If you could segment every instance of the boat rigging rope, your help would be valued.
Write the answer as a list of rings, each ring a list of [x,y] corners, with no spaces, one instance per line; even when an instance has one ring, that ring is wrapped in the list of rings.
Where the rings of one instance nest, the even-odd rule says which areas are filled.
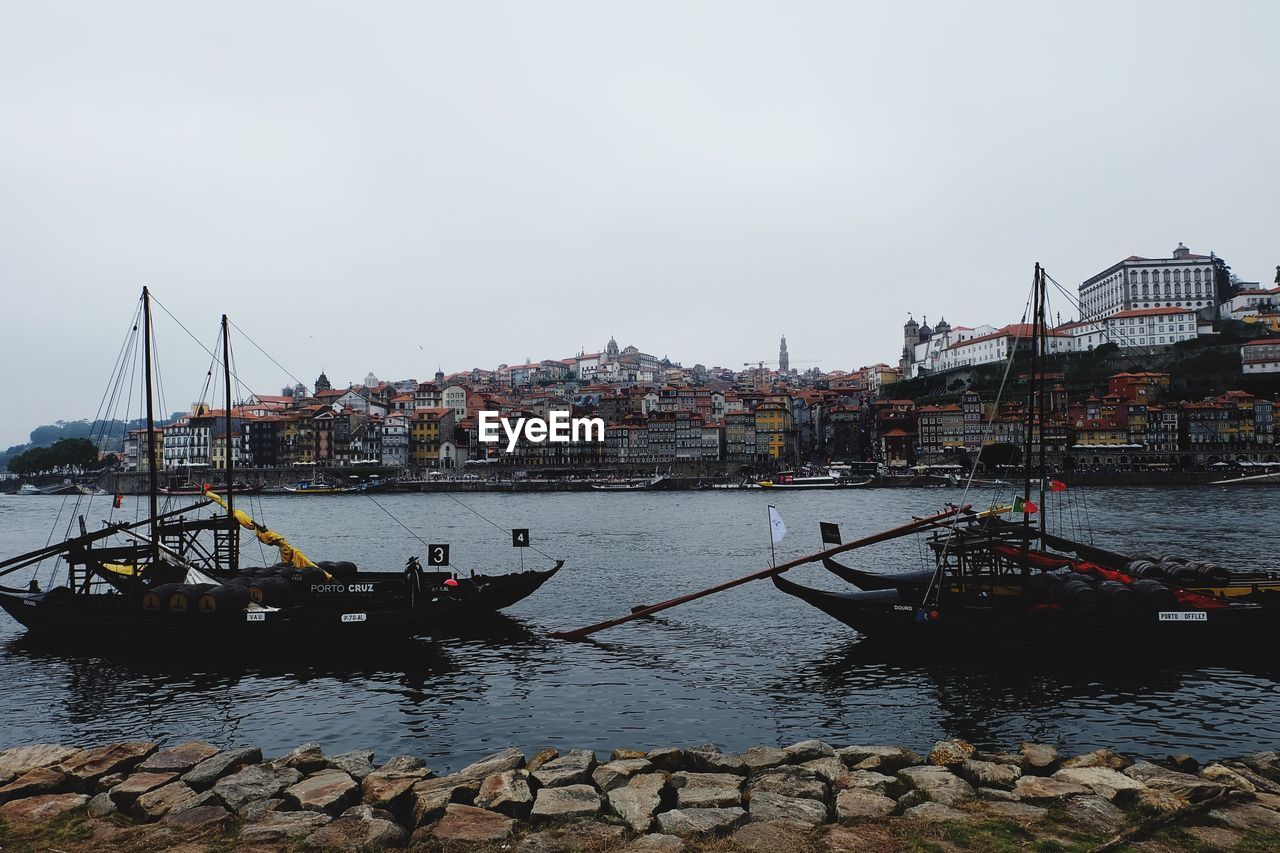
[[[362,493],[369,499],[390,518],[407,532],[412,537],[429,550],[430,544],[424,540],[380,503],[365,489]],[[463,566],[455,566],[460,569],[466,570]],[[450,558],[452,566],[452,555]]]
[[[941,552],[937,556],[936,568],[922,599],[922,605],[927,605],[931,599],[935,601],[940,591],[940,579],[948,552],[955,534],[956,525],[962,516],[956,514],[945,525],[947,532]],[[995,420],[998,416],[1001,401],[1021,338],[1012,334],[1010,348],[1006,364],[987,425],[983,437],[983,444],[993,434]],[[963,506],[971,489],[981,456],[980,451],[974,458],[959,504]],[[1021,325],[1025,326],[1027,317],[1032,308],[1032,294],[1028,294]],[[1035,381],[1028,371],[1028,381]],[[1029,464],[1029,460],[1024,460],[1024,464]]]
[[[456,503],[474,514],[495,528],[508,534],[512,533],[512,528],[505,528],[489,519],[476,510],[465,504],[449,492],[445,491],[440,493],[452,499]],[[555,562],[554,558],[539,549],[530,542],[527,547],[550,561]]]

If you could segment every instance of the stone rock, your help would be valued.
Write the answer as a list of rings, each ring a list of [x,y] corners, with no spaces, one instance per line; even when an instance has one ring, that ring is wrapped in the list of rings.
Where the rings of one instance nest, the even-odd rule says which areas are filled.
[[[1235,773],[1252,785],[1260,792],[1275,794],[1280,794],[1280,783],[1263,776],[1242,762],[1236,761],[1223,761],[1220,765]],[[1202,771],[1201,775],[1208,779]]]
[[[581,853],[581,851],[612,850],[616,848],[623,838],[624,828],[590,821],[578,821],[572,823],[544,829],[526,836],[521,841],[517,848],[520,853]]]
[[[1243,839],[1243,833],[1225,827],[1209,826],[1187,826],[1184,830],[1208,850],[1232,850],[1238,847]]]
[[[976,792],[971,785],[944,768],[937,766],[908,767],[898,772],[898,778],[923,794],[928,801],[951,806],[970,801],[976,798]]]
[[[474,804],[481,809],[499,813],[508,817],[522,819],[527,818],[534,802],[534,797],[528,782],[529,774],[527,770],[508,770],[488,776],[481,785]]]
[[[45,766],[30,769],[0,788],[0,803],[42,794],[55,793],[68,786],[70,780],[60,769]]]
[[[860,770],[870,770],[892,775],[901,769],[922,764],[923,760],[921,756],[910,750],[893,746],[850,746],[837,750],[837,755],[848,768]]]
[[[1274,782],[1280,782],[1280,752],[1270,751],[1249,754],[1241,758],[1240,762],[1258,774]]]
[[[742,808],[731,807],[729,808],[679,808],[660,813],[657,817],[658,826],[662,833],[678,836],[684,838],[701,835],[724,833],[747,821],[747,813]]]
[[[682,853],[685,849],[685,842],[677,836],[656,833],[640,836],[632,841],[624,850],[648,853]],[[744,845],[740,845],[749,850],[770,850],[778,848],[754,848]]]
[[[684,753],[684,764],[690,771],[704,773],[725,773],[745,775],[750,771],[741,756],[733,756],[725,754],[712,746],[689,748]]]
[[[108,791],[109,795],[119,808],[126,810],[143,794],[168,784],[177,778],[177,774],[172,772],[138,772],[129,776]]]
[[[1119,771],[1131,766],[1134,762],[1126,756],[1117,753],[1110,749],[1104,748],[1070,758],[1060,764],[1061,769],[1102,767]]]
[[[1111,768],[1099,766],[1064,768],[1054,773],[1051,778],[1055,780],[1083,786],[1089,789],[1095,794],[1109,800],[1115,800],[1119,794],[1136,791],[1147,786]]]
[[[118,808],[108,793],[103,792],[96,795],[89,800],[86,807],[88,816],[92,818],[101,818],[116,812]]]
[[[524,761],[523,752],[517,748],[513,747],[485,757],[465,767],[456,773],[451,775],[466,779],[473,779],[478,782],[495,773],[522,768]]]
[[[450,804],[446,809],[444,817],[436,824],[431,833],[436,839],[443,841],[478,843],[497,843],[505,840],[512,835],[516,824],[515,820],[502,814],[481,808],[459,804]]]
[[[1018,802],[991,802],[987,808],[988,812],[997,816],[1011,820],[1031,822],[1044,819],[1049,812],[1046,808]]]
[[[327,769],[302,779],[284,791],[284,798],[298,808],[307,811],[321,811],[336,815],[359,797],[360,785],[345,772],[337,769]]]
[[[1017,781],[1013,789],[1013,794],[1021,800],[1038,801],[1047,801],[1058,800],[1091,792],[1083,785],[1041,776],[1022,776]]]
[[[768,792],[791,798],[804,798],[825,801],[827,794],[827,784],[817,777],[815,773],[797,766],[784,766],[764,772],[752,780],[751,787],[752,792]]]
[[[397,772],[380,769],[366,775],[360,783],[362,802],[380,808],[395,810],[405,803],[409,798],[411,789],[430,775],[429,771],[424,767],[417,770]]]
[[[128,774],[122,773],[114,773],[101,777],[97,782],[97,790],[100,792],[108,791],[125,780]]]
[[[168,815],[177,814],[190,809],[212,805],[223,806],[222,801],[211,791],[204,792],[195,792],[192,797],[179,801],[170,808],[167,813]]]
[[[200,830],[215,826],[223,826],[229,823],[232,818],[231,813],[221,805],[209,804],[167,814],[162,820],[163,825],[171,828],[181,830]]]
[[[84,806],[89,800],[88,795],[71,793],[44,794],[13,800],[0,806],[0,820],[10,824],[48,821]]]
[[[1018,802],[1019,799],[1012,791],[1000,789],[983,787],[978,787],[977,792],[978,798],[983,800],[999,802]]]
[[[253,823],[269,812],[282,810],[286,805],[284,798],[268,798],[249,801],[236,810],[237,818],[246,823]]]
[[[855,823],[851,825],[837,824],[827,825],[820,836],[824,849],[833,853],[868,853],[868,851],[894,851],[902,849],[901,842],[888,827],[885,821]]]
[[[147,772],[170,772],[178,774],[186,773],[202,762],[218,754],[220,750],[211,744],[200,741],[192,741],[158,750],[139,765],[137,770]]]
[[[928,764],[935,766],[952,768],[972,758],[977,750],[973,745],[965,741],[957,739],[937,741],[928,756]]]
[[[798,767],[811,772],[823,781],[830,784],[840,777],[845,775],[849,772],[840,759],[834,756],[814,760],[797,765]]]
[[[305,776],[326,768],[329,760],[324,756],[321,746],[318,742],[308,742],[297,747],[285,755],[273,760],[271,763],[278,767],[289,767],[297,770]]]
[[[663,747],[649,751],[645,757],[656,769],[668,772],[675,772],[682,769],[684,758],[683,751],[675,748]]]
[[[600,813],[602,806],[601,796],[592,786],[583,784],[571,784],[562,786],[541,788],[537,793],[530,815],[530,820],[545,822],[592,818]]]
[[[220,779],[213,785],[213,790],[230,809],[237,809],[251,800],[265,799],[277,797],[287,788],[300,780],[302,775],[296,770],[291,768],[273,768],[267,765],[250,765],[239,771]]]
[[[626,786],[609,791],[607,797],[610,808],[633,830],[638,833],[644,833],[652,826],[655,814],[661,806],[661,794],[666,782],[666,773],[652,773],[633,777]]]
[[[322,849],[367,851],[404,845],[408,838],[408,832],[392,820],[380,817],[365,818],[361,816],[351,815],[341,817],[321,827],[306,838],[307,844]]]
[[[938,802],[927,802],[908,809],[904,813],[904,817],[912,819],[930,822],[969,822],[974,820],[974,816],[968,813]]]
[[[358,782],[375,771],[372,762],[373,752],[366,750],[354,750],[329,758],[328,763],[329,768],[342,770]]]
[[[1166,758],[1164,763],[1173,769],[1182,772],[1194,774],[1200,769],[1200,764],[1195,758],[1187,754],[1172,754]]]
[[[1276,812],[1253,803],[1240,803],[1209,811],[1208,817],[1231,828],[1245,832],[1266,831],[1275,832],[1280,830],[1280,813]]]
[[[61,763],[78,751],[77,749],[57,744],[37,744],[10,748],[0,751],[0,778],[7,778],[7,781],[39,767],[50,767]]]
[[[391,812],[362,803],[351,806],[341,813],[340,817],[356,817],[365,820],[380,819],[394,821],[395,817]]]
[[[975,787],[983,787],[1005,789],[1011,789],[1022,774],[1022,770],[1018,766],[971,759],[967,759],[954,768],[956,773]]]
[[[547,748],[536,753],[526,761],[525,769],[531,773],[539,769],[546,763],[560,756],[557,749],[553,748]]]
[[[292,812],[270,811],[265,813],[257,820],[242,827],[239,834],[240,840],[246,844],[273,844],[305,836],[333,821],[329,815],[317,812]]]
[[[863,770],[852,770],[838,777],[833,781],[833,788],[837,791],[855,789],[864,789],[887,796],[896,798],[906,791],[906,785],[895,776],[891,776],[873,771]]]
[[[591,775],[596,766],[596,757],[592,750],[575,749],[564,755],[546,763],[532,775],[540,786],[550,787],[590,783]]]
[[[225,750],[201,762],[192,769],[181,776],[181,781],[196,790],[205,790],[211,787],[221,778],[261,761],[261,750],[257,747],[242,747]]]
[[[638,774],[646,773],[653,769],[651,764],[647,760],[641,759],[619,759],[596,767],[591,777],[595,784],[601,791],[606,792],[626,785],[630,778]]]
[[[671,775],[669,783],[677,794],[677,805],[683,809],[718,808],[741,805],[743,778],[733,773],[699,773],[682,771]]]
[[[790,853],[812,850],[812,845],[809,840],[807,827],[786,821],[754,821],[735,830],[731,837],[734,848],[759,853],[776,853],[781,850]]]
[[[1022,742],[1018,753],[1022,760],[1024,771],[1034,773],[1046,773],[1055,766],[1059,758],[1058,751],[1054,746],[1030,742]]]
[[[843,820],[867,818],[878,818],[891,815],[898,805],[893,799],[866,788],[851,788],[838,792],[835,801],[835,812],[837,820]]]
[[[780,766],[789,762],[790,758],[784,750],[774,747],[754,746],[738,756],[751,774],[767,769]]]
[[[753,791],[748,800],[749,818],[753,821],[788,821],[809,826],[816,826],[826,822],[828,815],[827,808],[824,802],[806,798],[788,797],[768,791]]]
[[[627,748],[615,748],[611,754],[610,761],[616,761],[640,759],[645,759],[647,754],[643,751]]]
[[[1106,798],[1096,795],[1085,795],[1068,799],[1061,806],[1061,815],[1071,823],[1091,834],[1102,835],[1114,834],[1128,823],[1125,813],[1116,807]]]
[[[419,826],[437,819],[443,815],[448,804],[457,800],[473,801],[479,790],[482,781],[471,778],[463,778],[456,776],[427,779],[414,783],[406,796],[407,809],[412,814],[412,826]]]
[[[1146,761],[1139,761],[1124,770],[1124,775],[1141,782],[1148,787],[1168,792],[1192,801],[1200,800],[1217,794],[1224,790],[1224,786],[1193,775],[1167,769]]]
[[[426,776],[430,776],[431,772],[424,761],[420,758],[407,754],[392,757],[375,771],[390,774],[396,773],[407,774],[416,774],[421,771]]]
[[[1224,785],[1249,793],[1254,793],[1259,790],[1252,782],[1236,771],[1219,763],[1212,763],[1199,772],[1200,777],[1209,781]]]
[[[95,782],[101,777],[111,773],[130,771],[153,753],[157,746],[152,742],[121,742],[94,748],[82,750],[65,759],[58,767],[70,777],[72,785],[81,790],[91,790]]]
[[[138,796],[134,802],[132,812],[144,820],[156,820],[199,795],[182,781],[174,781]]]
[[[1172,813],[1188,807],[1189,802],[1185,799],[1170,792],[1144,788],[1135,793],[1133,800],[1133,806],[1141,813],[1151,815],[1163,815]]]
[[[799,742],[786,747],[783,751],[787,757],[788,763],[796,764],[835,756],[835,749],[828,744],[819,740],[812,739]]]

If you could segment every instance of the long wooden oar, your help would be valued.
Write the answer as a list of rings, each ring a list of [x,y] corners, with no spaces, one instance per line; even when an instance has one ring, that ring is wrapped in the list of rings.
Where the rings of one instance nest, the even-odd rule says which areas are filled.
[[[972,505],[967,504],[930,516],[915,520],[907,524],[766,569],[749,574],[709,588],[637,610],[627,615],[567,632],[552,632],[549,636],[554,638],[576,640],[605,629],[619,625],[756,580],[782,573],[798,566],[817,561],[848,551],[922,531],[939,525],[952,517],[971,511]]]

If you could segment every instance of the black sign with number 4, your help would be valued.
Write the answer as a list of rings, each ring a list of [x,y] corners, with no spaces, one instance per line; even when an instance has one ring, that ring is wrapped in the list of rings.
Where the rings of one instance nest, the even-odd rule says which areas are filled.
[[[530,546],[530,538],[528,529],[512,529],[512,543],[513,547],[522,548]]]
[[[429,566],[447,566],[450,562],[450,548],[449,544],[430,544],[428,548],[427,562]]]

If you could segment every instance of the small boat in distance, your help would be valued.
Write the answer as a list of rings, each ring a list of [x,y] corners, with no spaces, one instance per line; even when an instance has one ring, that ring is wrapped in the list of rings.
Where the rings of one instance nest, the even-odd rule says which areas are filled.
[[[167,496],[202,496],[209,486],[186,482],[176,486],[159,488],[159,493]],[[252,486],[238,482],[232,488],[235,494],[258,494],[265,488],[261,485]]]
[[[642,479],[628,479],[612,480],[601,483],[592,483],[591,488],[595,490],[608,491],[632,491],[650,489],[667,478],[662,475],[654,475],[653,477]]]
[[[357,491],[359,487],[352,485],[345,485],[333,482],[325,478],[323,474],[319,474],[311,480],[303,481],[282,487],[286,493],[295,494],[325,495],[351,493]]]
[[[871,478],[857,480],[835,475],[829,471],[827,475],[803,476],[797,477],[794,471],[781,471],[775,480],[764,480],[758,481],[757,485],[762,488],[776,490],[803,490],[848,488],[865,486],[872,482]]]

